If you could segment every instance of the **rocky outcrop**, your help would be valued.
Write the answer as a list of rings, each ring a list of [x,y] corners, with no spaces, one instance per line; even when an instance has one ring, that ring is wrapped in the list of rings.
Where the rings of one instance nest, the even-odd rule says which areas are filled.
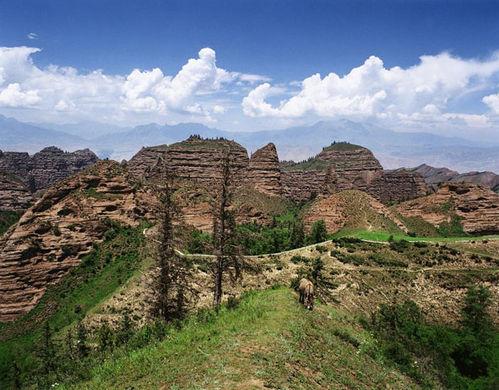
[[[438,190],[438,186],[442,183],[447,182],[468,182],[490,188],[494,192],[499,193],[499,175],[492,172],[485,171],[483,172],[469,172],[460,174],[456,171],[451,170],[447,168],[437,168],[424,164],[417,167],[409,169],[410,171],[418,173],[423,177],[426,182],[434,191]]]
[[[383,172],[383,168],[379,162],[369,150],[360,146],[342,142],[333,144],[325,148],[316,156],[304,162],[291,164],[287,163],[282,165],[283,172],[282,174],[283,192],[290,200],[301,202],[310,200],[319,194],[329,193],[349,189],[367,190],[373,180]]]
[[[27,180],[30,169],[30,163],[31,159],[28,153],[22,152],[2,152],[0,149],[0,171]]]
[[[427,195],[430,191],[422,176],[415,172],[411,172],[404,169],[397,169],[399,170],[384,171],[376,176],[371,182],[367,190],[367,192],[383,203],[386,204],[397,202],[401,202],[421,197]]]
[[[47,188],[54,183],[76,173],[98,161],[98,157],[88,149],[71,152],[65,152],[58,148],[54,147],[47,147],[30,157],[27,153],[11,152],[0,152],[0,170],[8,174],[15,176],[24,182],[27,187],[33,192]]]
[[[484,187],[468,183],[460,182],[454,183],[446,183],[441,186],[436,193],[417,199],[402,203],[397,206],[397,211],[402,215],[406,217],[418,217],[437,227],[441,226],[444,223],[460,223],[464,232],[474,234],[495,233],[499,232],[499,195]]]
[[[157,163],[158,158],[162,158],[178,179],[185,179],[208,186],[213,184],[221,178],[222,170],[222,161],[227,153],[236,184],[243,182],[249,161],[246,149],[234,141],[223,139],[203,139],[197,136],[192,136],[185,141],[173,144],[144,148],[140,151],[129,161],[128,166],[130,173],[138,178],[148,176],[150,169]]]
[[[0,240],[0,321],[12,320],[32,309],[40,299],[48,285],[57,281],[73,267],[79,263],[82,257],[91,250],[93,244],[102,240],[110,220],[133,225],[146,215],[150,196],[137,189],[127,177],[126,171],[116,162],[103,161],[73,177],[67,179],[48,189],[38,201],[22,216],[17,225]]]
[[[256,190],[268,195],[273,195],[278,196],[282,194],[281,177],[281,173],[277,151],[275,146],[272,142],[252,153],[249,163],[247,177],[249,182]]]
[[[380,163],[374,156],[372,152],[366,148],[360,146],[347,143],[337,143],[323,149],[316,157],[319,162],[325,163],[326,167],[332,166],[337,176],[337,190],[353,189],[366,190],[373,180],[383,169]]]
[[[0,173],[0,211],[15,211],[27,209],[32,201],[32,195],[22,181],[11,175],[1,172]]]
[[[306,209],[303,215],[304,226],[306,231],[310,231],[313,223],[319,220],[324,220],[328,233],[334,233],[342,229],[352,229],[373,230],[399,232],[406,232],[408,231],[403,222],[387,207],[367,193],[357,190],[344,190],[332,195],[320,196]]]

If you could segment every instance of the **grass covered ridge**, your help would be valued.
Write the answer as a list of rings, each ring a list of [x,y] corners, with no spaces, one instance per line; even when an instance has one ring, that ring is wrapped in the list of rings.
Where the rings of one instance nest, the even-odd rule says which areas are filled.
[[[130,278],[140,267],[142,260],[141,249],[144,243],[144,238],[142,234],[142,227],[134,228],[126,228],[112,223],[107,233],[105,241],[101,244],[96,246],[94,250],[82,260],[81,265],[73,269],[57,284],[49,287],[40,302],[31,312],[14,322],[0,325],[0,388],[9,388],[12,384],[12,366],[15,361],[21,373],[22,383],[31,383],[36,380],[38,365],[37,352],[43,332],[43,324],[47,320],[56,337],[63,334],[65,329],[72,327],[92,309],[107,298]]]
[[[350,317],[346,316],[329,307],[320,305],[312,312],[306,311],[299,305],[293,292],[287,288],[277,288],[260,292],[247,293],[235,309],[223,308],[218,316],[211,312],[203,312],[190,318],[180,330],[173,331],[161,342],[135,351],[131,351],[116,359],[106,360],[92,371],[92,380],[83,383],[68,385],[67,388],[107,389],[123,388],[123,384],[136,388],[211,389],[248,389],[269,387],[280,388],[358,388],[362,389],[379,388],[417,388],[411,380],[371,357],[369,352],[375,340]]]

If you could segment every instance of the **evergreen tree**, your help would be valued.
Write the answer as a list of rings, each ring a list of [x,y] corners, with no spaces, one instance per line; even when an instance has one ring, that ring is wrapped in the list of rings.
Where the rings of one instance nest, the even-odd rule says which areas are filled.
[[[493,322],[490,315],[487,310],[491,303],[491,291],[482,286],[478,287],[472,286],[467,292],[464,301],[464,306],[461,312],[461,321],[463,328],[477,335],[484,333],[488,333],[493,327]]]
[[[310,235],[309,240],[311,244],[319,243],[327,240],[327,231],[326,226],[324,220],[317,220],[312,226],[312,230]]]
[[[153,293],[155,300],[153,307],[153,316],[167,321],[184,317],[187,306],[187,302],[193,299],[195,292],[188,284],[191,273],[190,265],[176,253],[174,246],[174,234],[173,219],[177,214],[177,208],[173,198],[173,192],[174,176],[164,160],[160,158],[153,169],[153,178],[154,186],[160,200],[158,209],[159,221],[159,237],[156,257],[157,275],[153,283]]]
[[[290,237],[291,245],[291,249],[299,248],[303,246],[304,246],[305,241],[305,237],[303,224],[301,221],[297,221],[292,225],[291,234],[291,239]]]
[[[213,240],[214,244],[214,251],[216,258],[213,271],[214,275],[214,305],[217,310],[220,306],[223,293],[223,276],[226,270],[232,271],[231,275],[235,281],[241,276],[241,268],[242,264],[236,236],[236,225],[234,213],[230,208],[232,197],[232,188],[230,166],[230,158],[227,150],[222,162],[222,175],[219,193],[214,206]]]
[[[52,334],[50,326],[48,322],[45,322],[39,353],[40,363],[40,374],[38,378],[39,383],[39,387],[44,388],[48,388],[54,377],[56,373],[56,349],[52,340]]]

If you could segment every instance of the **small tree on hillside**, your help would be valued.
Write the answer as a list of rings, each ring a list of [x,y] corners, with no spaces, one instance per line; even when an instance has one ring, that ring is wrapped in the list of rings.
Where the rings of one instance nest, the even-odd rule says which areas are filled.
[[[311,233],[309,237],[309,240],[311,244],[319,243],[327,240],[327,229],[324,220],[317,220],[312,226],[312,228]]]
[[[177,254],[174,247],[174,234],[173,219],[177,214],[177,208],[173,198],[173,188],[174,176],[164,160],[159,158],[153,170],[153,180],[155,184],[154,188],[159,195],[158,217],[159,221],[159,237],[156,256],[157,274],[153,283],[153,292],[154,298],[153,315],[166,321],[182,318],[185,314],[188,299],[193,295],[193,291],[188,285],[190,270],[188,263]]]
[[[214,207],[213,237],[214,249],[216,260],[213,268],[214,278],[214,305],[217,311],[221,303],[223,292],[223,274],[229,269],[234,280],[240,279],[242,262],[239,253],[236,235],[236,225],[234,213],[230,208],[232,197],[232,188],[230,166],[230,158],[227,152],[222,161],[222,174],[219,192]]]
[[[493,329],[493,322],[490,315],[487,310],[492,301],[492,295],[489,289],[482,286],[476,287],[474,286],[469,288],[464,299],[464,306],[461,312],[461,321],[463,328],[477,335],[487,334],[489,332]]]
[[[298,248],[303,246],[305,241],[305,237],[303,223],[300,221],[296,221],[292,226],[290,241],[291,241],[291,249]]]
[[[52,332],[50,326],[47,321],[44,326],[43,331],[42,339],[40,345],[39,351],[40,365],[40,375],[39,380],[42,382],[38,384],[42,387],[48,386],[55,374],[57,357],[56,354],[56,348],[53,342],[52,337]]]

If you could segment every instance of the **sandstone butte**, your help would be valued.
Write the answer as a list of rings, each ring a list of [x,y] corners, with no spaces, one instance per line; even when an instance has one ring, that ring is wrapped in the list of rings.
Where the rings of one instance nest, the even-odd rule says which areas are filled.
[[[145,218],[154,221],[155,193],[149,189],[151,170],[161,156],[176,176],[176,196],[181,209],[182,223],[207,231],[211,229],[214,190],[221,175],[220,161],[228,155],[235,189],[234,204],[238,222],[270,223],[273,215],[284,212],[290,201],[307,201],[318,198],[310,207],[317,212],[305,221],[309,225],[315,217],[322,216],[327,207],[348,210],[348,200],[357,197],[369,205],[369,223],[399,223],[384,203],[416,198],[427,194],[427,189],[420,175],[403,171],[385,171],[370,151],[359,146],[347,144],[334,144],[306,162],[284,164],[279,162],[275,146],[271,143],[254,152],[249,159],[246,149],[235,142],[222,139],[206,140],[194,136],[177,144],[143,148],[126,165],[110,161],[102,161],[49,187],[21,218],[0,240],[0,321],[10,321],[31,310],[42,296],[48,284],[57,282],[72,267],[78,264],[83,256],[91,250],[92,243],[102,241],[109,219],[129,225],[136,225]],[[19,164],[19,168],[37,175],[36,183],[47,183],[49,175],[33,168],[42,166],[37,158],[35,166]],[[80,153],[66,165],[76,169],[86,163],[77,157],[90,154]],[[32,161],[28,155],[19,153],[9,157],[22,161]],[[44,155],[61,155],[55,149],[49,148]],[[473,230],[472,222],[468,222],[468,230]],[[476,200],[473,205],[481,205],[482,200]],[[488,217],[498,216],[489,210]],[[331,214],[329,226],[335,223]],[[9,184],[13,192],[16,187],[13,183]],[[349,189],[340,196],[335,193]],[[46,163],[47,170],[55,165]]]
[[[21,152],[0,152],[0,198],[2,201],[0,204],[0,210],[11,210],[26,209],[26,205],[31,202],[31,193],[45,189],[58,181],[74,174],[98,161],[98,157],[88,149],[75,151],[70,153],[54,147],[47,147],[31,156],[27,153]],[[19,199],[15,200],[17,195],[19,195]]]

